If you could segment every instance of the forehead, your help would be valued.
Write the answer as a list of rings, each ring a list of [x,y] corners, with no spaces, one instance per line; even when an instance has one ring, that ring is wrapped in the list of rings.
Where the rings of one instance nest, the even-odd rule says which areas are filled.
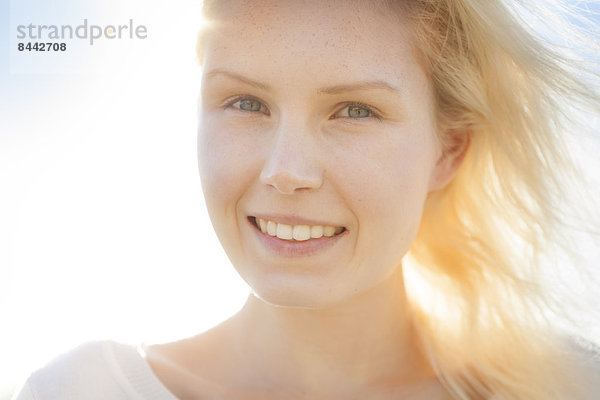
[[[283,10],[292,10],[298,16],[303,14],[315,16],[317,14],[335,14],[340,15],[347,11],[359,17],[364,15],[367,11],[378,11],[382,16],[386,16],[392,8],[399,9],[409,9],[402,4],[391,0],[204,0],[204,13],[209,19],[222,18],[232,18],[236,16],[243,16],[243,14],[255,16],[258,14],[269,15],[274,15]]]
[[[401,12],[392,12],[379,1],[351,0],[219,0],[208,6],[209,28],[202,57],[205,65],[224,63],[237,68],[260,68],[266,71],[296,70],[314,74],[342,73],[348,70],[361,71],[373,78],[381,74],[396,74],[406,69],[407,64],[414,64],[416,59],[412,45],[410,24]]]

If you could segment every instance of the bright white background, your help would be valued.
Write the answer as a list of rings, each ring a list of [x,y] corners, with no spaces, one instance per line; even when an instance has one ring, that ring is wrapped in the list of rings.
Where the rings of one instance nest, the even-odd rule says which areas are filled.
[[[238,278],[217,241],[205,211],[196,164],[196,105],[200,72],[195,57],[195,43],[200,23],[200,1],[179,0],[168,2],[133,0],[120,1],[16,0],[9,5],[6,1],[2,6],[2,25],[0,159],[0,399],[4,398],[25,375],[54,356],[88,340],[108,338],[128,342],[164,341],[198,333],[226,318],[242,305],[249,291]],[[83,18],[99,25],[126,23],[131,19],[148,27],[148,39],[100,42],[92,47],[79,43],[71,44],[75,50],[50,66],[41,54],[31,54],[30,69],[37,73],[23,74],[23,63],[5,58],[16,23],[27,16],[34,23],[81,25]],[[58,74],[40,73],[52,67]]]
[[[78,0],[2,0],[1,12],[0,109],[0,400],[6,397],[27,373],[60,353],[91,339],[112,339],[127,342],[149,342],[164,341],[198,333],[226,318],[241,306],[249,291],[233,270],[216,239],[205,212],[196,165],[196,104],[200,72],[195,59],[195,42],[200,23],[200,0],[151,1],[135,0],[106,1]],[[125,24],[130,18],[148,28],[147,40],[99,42],[92,47],[74,42],[69,58],[43,58],[53,54],[30,54],[28,59],[14,59],[14,25],[21,23],[80,24],[84,18],[96,24]],[[590,151],[584,165],[589,165],[590,177],[598,178],[597,152]]]

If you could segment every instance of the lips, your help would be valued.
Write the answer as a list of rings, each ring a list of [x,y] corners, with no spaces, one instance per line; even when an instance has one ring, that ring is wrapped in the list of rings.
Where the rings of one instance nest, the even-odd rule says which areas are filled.
[[[310,256],[315,256],[334,246],[347,236],[348,231],[345,227],[328,225],[319,225],[312,221],[297,218],[264,216],[258,217],[252,215],[247,218],[249,226],[253,227],[259,242],[268,250],[270,254],[288,258],[292,258]],[[306,238],[309,233],[311,237]],[[263,229],[260,228],[262,223]]]

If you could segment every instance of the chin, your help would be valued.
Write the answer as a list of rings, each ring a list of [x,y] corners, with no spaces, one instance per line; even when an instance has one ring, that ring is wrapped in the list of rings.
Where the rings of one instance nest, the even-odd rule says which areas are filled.
[[[296,285],[281,287],[263,287],[252,289],[252,294],[263,302],[276,307],[299,309],[322,309],[334,306],[344,300],[339,298],[331,293],[331,289],[321,291],[314,288],[306,290],[302,290],[301,286]]]
[[[315,309],[324,308],[319,306],[316,302],[312,301],[306,301],[302,299],[281,298],[277,296],[269,297],[261,296],[255,292],[252,292],[253,295],[261,301],[269,305],[274,307],[296,309]]]

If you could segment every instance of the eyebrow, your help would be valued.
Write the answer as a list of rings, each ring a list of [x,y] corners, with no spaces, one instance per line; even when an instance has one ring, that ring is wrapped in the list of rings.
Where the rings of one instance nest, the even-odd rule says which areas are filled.
[[[262,90],[269,91],[270,87],[265,84],[248,78],[234,72],[222,69],[214,69],[206,74],[207,77],[211,77],[219,75],[224,75],[232,79],[239,81],[248,85]]]
[[[384,90],[396,93],[401,91],[387,82],[380,80],[373,81],[369,81],[337,85],[317,89],[319,94],[326,94],[333,95],[355,91],[378,90]],[[259,89],[267,91],[271,89],[269,85],[256,81],[234,72],[223,69],[213,69],[205,75],[208,77],[222,75]]]
[[[397,88],[386,82],[379,80],[371,81],[361,82],[350,84],[337,85],[323,88],[319,89],[318,92],[324,94],[328,94],[332,95],[355,91],[378,90],[386,90],[395,93],[401,92]]]

